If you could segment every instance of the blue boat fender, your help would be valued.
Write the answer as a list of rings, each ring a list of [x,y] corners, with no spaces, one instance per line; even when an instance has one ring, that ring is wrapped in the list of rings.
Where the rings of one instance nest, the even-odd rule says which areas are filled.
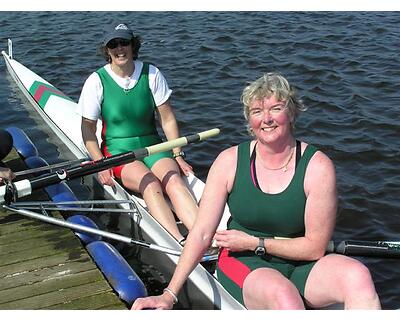
[[[68,185],[64,181],[60,182],[60,183],[48,186],[44,188],[49,197],[56,203],[59,202],[74,201],[78,201],[75,195]],[[40,156],[32,156],[25,159],[24,162],[28,168],[35,168],[47,166],[50,164]],[[57,207],[70,207],[74,205],[57,205]],[[44,173],[37,173],[34,175],[40,175]]]
[[[39,156],[31,156],[26,158],[25,157],[24,163],[25,161],[25,164],[29,169],[42,167],[47,166],[49,165],[46,160]],[[49,170],[44,170],[40,172],[33,173],[34,176],[37,176],[48,173],[51,171]]]
[[[44,188],[49,197],[57,204],[59,202],[78,201],[75,195],[68,185],[64,181],[60,182],[60,183],[48,186]],[[32,156],[23,160],[28,168],[35,168],[47,166],[49,165],[46,160],[45,160],[39,156]],[[60,204],[56,207],[66,207],[77,206],[72,204],[70,205]],[[46,171],[47,170],[33,174],[37,176],[44,174],[42,172],[46,173],[50,172],[50,170]]]
[[[73,223],[99,230],[99,229],[95,222],[91,219],[90,218],[83,215],[74,215],[67,218],[67,221]],[[99,241],[103,238],[99,235],[95,235],[82,232],[75,232],[76,236],[78,236],[81,241],[86,245],[95,241]]]
[[[45,187],[45,190],[48,195],[58,207],[72,207],[77,205],[69,205],[57,204],[57,202],[77,201],[78,200],[73,192],[70,188],[65,182],[61,182],[61,183]],[[89,218],[85,216],[77,214],[68,218],[67,221],[89,227],[99,230],[99,229],[95,222]],[[49,164],[44,159],[39,156],[31,156],[24,160],[28,168],[34,168],[46,166]],[[85,245],[94,241],[98,241],[102,239],[102,237],[98,235],[94,235],[86,233],[75,232],[76,235]],[[39,175],[42,173],[37,173],[34,175]]]
[[[103,241],[97,241],[89,244],[86,248],[112,287],[118,294],[121,300],[125,301],[128,305],[132,305],[137,298],[147,296],[147,291],[145,286],[140,278],[126,261],[112,245]]]
[[[30,139],[23,130],[17,127],[9,127],[5,129],[11,134],[11,135],[13,139],[13,145],[16,150],[21,156],[24,159],[33,156],[38,156],[38,151],[36,147]]]
[[[75,195],[68,185],[63,181],[62,182],[52,185],[50,185],[44,188],[46,192],[53,201],[57,207],[61,208],[76,207],[76,205],[74,204],[58,204],[58,202],[67,202],[78,201],[77,197]]]
[[[56,206],[60,208],[77,207],[73,204],[70,205],[66,204],[58,204],[58,202],[79,201],[75,195],[68,185],[63,181],[63,182],[45,187],[45,191],[50,197],[56,205]],[[68,218],[67,221],[79,224],[99,230],[99,229],[95,222],[89,218],[82,215],[77,214]],[[95,235],[83,232],[79,232],[75,231],[75,235],[85,244],[92,243],[90,242],[98,241],[102,239],[102,237],[98,235]]]

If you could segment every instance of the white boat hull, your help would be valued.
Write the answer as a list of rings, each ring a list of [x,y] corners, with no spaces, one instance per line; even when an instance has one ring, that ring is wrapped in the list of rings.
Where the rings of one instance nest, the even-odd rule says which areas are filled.
[[[9,72],[18,86],[35,109],[54,132],[77,158],[84,158],[88,156],[81,134],[81,118],[77,112],[77,104],[67,97],[45,80],[12,58],[4,50],[2,53]],[[202,308],[217,309],[243,309],[242,305],[236,301],[208,271],[199,264],[190,275],[186,290],[182,290],[191,308],[198,309]],[[143,199],[130,194],[119,184],[115,182],[115,187],[104,186],[106,196],[116,200],[132,200],[137,204],[138,214],[136,221],[142,233],[147,236],[149,241],[161,246],[169,247],[176,250],[180,250],[181,246],[149,213]],[[187,177],[187,184],[199,202],[205,184],[194,176]],[[171,274],[179,258],[171,255],[163,254],[161,258],[165,261],[159,267],[166,270]],[[230,215],[227,206],[219,228],[225,228],[226,222]],[[99,120],[98,127],[98,137],[100,142],[101,124]],[[125,209],[131,209],[129,204],[124,204]]]

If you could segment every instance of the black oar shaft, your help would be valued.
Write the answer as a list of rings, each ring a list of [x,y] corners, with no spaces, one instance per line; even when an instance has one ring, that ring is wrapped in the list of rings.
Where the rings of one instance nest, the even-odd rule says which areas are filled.
[[[70,167],[89,160],[90,159],[84,158],[86,159],[77,159],[63,162],[59,163],[52,164],[45,166],[34,168],[24,170],[20,171],[14,173],[16,177],[31,174],[48,171],[51,170]]]
[[[19,181],[14,184],[9,184],[8,187],[0,186],[0,203],[6,202],[7,203],[14,202],[17,198],[31,194],[35,190],[54,184],[58,183],[65,180],[69,180],[81,177],[95,173],[117,166],[129,163],[137,159],[141,159],[145,157],[156,153],[170,150],[177,147],[181,147],[194,142],[201,141],[205,139],[219,134],[220,130],[216,128],[210,130],[165,142],[155,145],[129,152],[124,153],[94,161],[90,161],[82,163],[78,166],[71,168],[58,171],[54,173],[49,173],[39,177],[28,180],[23,180]]]
[[[173,148],[182,146],[202,140],[219,133],[219,129],[213,129],[200,133],[191,135],[144,148],[138,149],[134,151],[124,153],[108,157],[95,161],[91,161],[83,162],[80,166],[71,168],[66,170],[61,170],[57,172],[47,174],[31,180],[31,187],[33,191],[59,182],[65,180],[70,180],[95,173],[117,166],[129,163],[135,160],[144,158],[147,156],[160,152],[164,152]]]
[[[400,242],[396,241],[372,241],[350,240],[346,240],[338,243],[330,240],[326,249],[326,253],[335,253],[350,256],[380,257],[383,258],[400,258]],[[275,239],[285,240],[290,238],[279,237],[275,237]]]
[[[354,256],[384,257],[399,258],[400,256],[400,244],[390,242],[380,241],[363,241],[347,240],[339,243],[335,248],[334,252],[345,255]]]

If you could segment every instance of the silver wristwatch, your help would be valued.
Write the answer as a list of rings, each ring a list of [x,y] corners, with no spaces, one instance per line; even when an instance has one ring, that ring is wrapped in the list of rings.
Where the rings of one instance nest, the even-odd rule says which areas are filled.
[[[254,251],[257,256],[262,256],[266,254],[266,249],[264,245],[264,239],[266,238],[260,237],[259,238],[259,243],[257,247],[255,249],[255,251]]]

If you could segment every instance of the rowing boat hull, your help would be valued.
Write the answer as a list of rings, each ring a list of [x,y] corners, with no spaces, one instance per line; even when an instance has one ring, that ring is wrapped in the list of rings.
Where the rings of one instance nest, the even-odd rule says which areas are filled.
[[[81,137],[81,118],[77,111],[77,104],[45,80],[12,58],[3,50],[3,55],[8,71],[20,89],[35,109],[59,138],[77,158],[87,157],[87,152]],[[192,309],[243,309],[242,305],[235,300],[203,266],[198,265],[191,274],[180,298],[183,304]],[[134,219],[144,240],[177,250],[182,249],[178,243],[149,213],[144,200],[128,193],[116,182],[114,187],[103,186],[107,197],[117,200],[133,200],[136,204],[138,211]],[[158,253],[151,255],[152,259],[151,263],[156,266],[169,279],[178,261],[178,257],[164,254]],[[187,177],[187,184],[199,202],[205,184],[194,176]],[[229,214],[227,207],[220,228],[225,225]],[[101,124],[99,120],[97,133],[99,138]],[[123,207],[130,210],[132,205],[124,204]]]

